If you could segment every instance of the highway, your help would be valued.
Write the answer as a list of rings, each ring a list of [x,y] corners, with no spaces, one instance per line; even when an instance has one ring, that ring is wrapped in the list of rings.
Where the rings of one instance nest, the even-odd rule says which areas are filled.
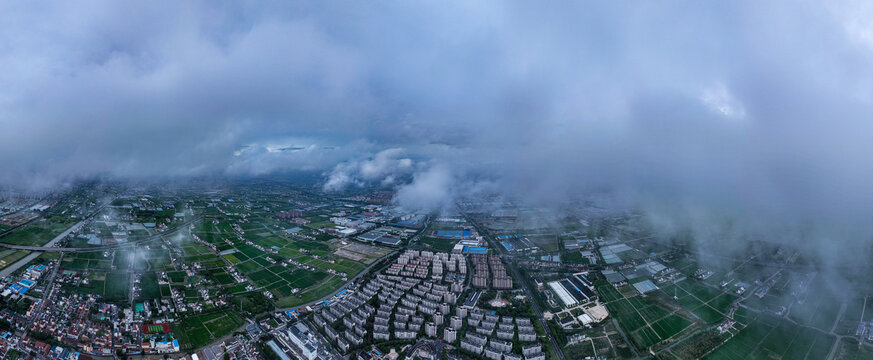
[[[533,295],[527,284],[523,279],[514,263],[509,261],[505,261],[507,266],[510,270],[515,281],[521,286],[529,300],[534,311],[543,328],[545,333],[552,345],[552,348],[560,360],[566,360],[562,350],[555,339],[548,325],[538,304],[534,299]],[[458,209],[468,222],[473,225],[480,234],[488,241],[492,248],[496,248],[503,258],[508,257],[501,246],[494,240],[490,234],[486,232],[464,212]]]
[[[196,221],[201,220],[199,216],[166,231],[162,233],[157,234],[132,242],[110,245],[80,248],[66,248],[54,247],[54,245],[71,233],[77,230],[95,214],[99,213],[99,209],[94,214],[72,226],[43,246],[23,246],[4,243],[0,243],[0,248],[32,251],[32,253],[0,271],[0,278],[4,278],[8,276],[37,257],[43,252],[80,252],[99,251],[137,244],[154,240],[159,238],[164,235],[172,233]]]
[[[133,242],[119,243],[111,245],[96,246],[80,248],[58,247],[53,247],[54,244],[82,224],[87,220],[78,223],[57,237],[47,244],[42,246],[24,246],[0,242],[0,247],[9,249],[48,252],[72,252],[95,251],[99,251],[112,249],[125,246],[133,245],[154,240],[159,238],[163,235],[169,234],[174,232],[185,226],[189,225],[196,221],[200,220],[199,215],[184,223],[169,229],[168,230]]]
[[[37,257],[40,256],[42,251],[49,251],[49,249],[58,249],[52,247],[54,245],[72,232],[77,230],[88,220],[83,220],[69,228],[65,231],[58,235],[42,247],[32,246],[25,246],[19,249],[19,247],[10,244],[0,243],[1,244],[15,246],[9,248],[21,250],[30,250],[35,251],[0,271],[0,278],[4,278],[15,272],[16,270],[25,265]]]

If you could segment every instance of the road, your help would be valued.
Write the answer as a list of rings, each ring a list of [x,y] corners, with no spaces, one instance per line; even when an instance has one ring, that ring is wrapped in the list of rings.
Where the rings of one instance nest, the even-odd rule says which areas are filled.
[[[510,261],[505,261],[516,283],[520,284],[526,295],[530,300],[533,309],[544,330],[545,333],[552,345],[552,348],[560,360],[566,360],[562,350],[555,339],[547,322],[544,317],[542,312],[538,304],[534,299],[533,294],[523,279],[514,263]],[[483,236],[489,243],[493,247],[501,254],[501,257],[507,257],[507,255],[503,250],[502,246],[498,246],[497,242],[464,212],[459,207],[459,210],[466,220],[476,228],[477,232]]]
[[[43,310],[45,307],[46,300],[50,298],[51,293],[54,291],[53,284],[57,274],[60,267],[60,264],[63,259],[63,253],[62,253],[53,269],[43,292],[43,295],[40,301],[36,310],[28,321],[25,329],[29,329],[38,316]]]
[[[148,237],[131,242],[119,243],[111,245],[96,246],[81,248],[70,248],[52,247],[53,244],[60,240],[57,237],[49,243],[43,246],[24,246],[0,242],[0,247],[10,249],[36,251],[47,252],[86,252],[107,250],[125,246],[134,245],[155,240],[164,235],[172,233],[196,221],[200,220],[201,216],[197,216],[186,222],[168,230]],[[70,228],[64,233],[58,236],[61,238],[69,234]],[[79,226],[88,219],[74,225],[74,227]]]
[[[4,247],[12,249],[27,250],[33,251],[32,253],[0,271],[0,278],[4,278],[10,275],[20,268],[39,256],[44,252],[81,252],[98,251],[110,249],[128,245],[132,245],[153,240],[159,238],[164,235],[172,233],[200,219],[200,217],[196,217],[163,233],[158,234],[133,242],[105,246],[82,248],[58,248],[52,246],[74,231],[78,230],[90,217],[72,226],[65,231],[54,238],[48,243],[42,246],[20,246],[4,243],[0,243],[0,247]]]
[[[312,301],[304,304],[296,305],[293,307],[282,308],[278,308],[272,311],[287,311],[294,310],[320,303],[327,299],[331,298],[344,289],[350,284],[354,282],[362,276],[366,274],[370,273],[372,268],[383,261],[385,259],[397,253],[400,250],[396,250],[376,260],[350,280],[330,294],[318,300]],[[389,266],[391,264],[388,264],[383,267]]]
[[[15,272],[17,270],[42,254],[40,253],[49,250],[47,249],[52,249],[54,245],[72,232],[78,230],[87,220],[87,219],[75,224],[54,238],[46,244],[40,247],[25,247],[28,249],[19,249],[22,250],[32,250],[33,252],[16,262],[0,271],[0,278],[4,278]]]

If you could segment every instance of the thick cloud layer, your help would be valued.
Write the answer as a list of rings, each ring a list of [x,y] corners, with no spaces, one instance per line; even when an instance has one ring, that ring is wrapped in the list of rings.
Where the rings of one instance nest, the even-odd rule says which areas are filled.
[[[353,185],[362,186],[374,182],[384,186],[394,184],[399,176],[407,175],[412,172],[414,163],[412,159],[403,157],[403,149],[391,148],[382,151],[369,158],[340,163],[330,173],[323,187],[327,191],[337,191]]]
[[[679,3],[379,2],[343,3],[175,2],[136,4],[97,1],[86,3],[11,3],[0,5],[0,67],[0,184],[43,188],[75,178],[107,174],[121,177],[265,174],[292,169],[323,170],[327,190],[363,183],[389,184],[404,176],[412,182],[398,193],[398,201],[410,206],[443,206],[442,200],[482,183],[533,202],[548,203],[592,191],[608,190],[623,193],[642,206],[717,210],[741,216],[834,224],[861,223],[873,212],[871,145],[873,86],[873,10],[864,2],[691,2]]]

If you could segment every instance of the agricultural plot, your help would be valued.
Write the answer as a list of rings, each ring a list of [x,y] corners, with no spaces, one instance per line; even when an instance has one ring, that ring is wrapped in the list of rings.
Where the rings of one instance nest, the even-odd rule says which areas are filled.
[[[200,273],[207,276],[212,280],[217,283],[223,286],[234,284],[235,282],[234,278],[225,270],[222,268],[217,268],[219,269],[214,269],[202,272]]]
[[[298,293],[297,295],[283,298],[276,301],[276,307],[290,307],[316,300],[329,295],[345,283],[342,279],[334,276],[330,278],[316,287],[309,289],[303,293]]]
[[[171,271],[166,273],[169,279],[172,283],[184,283],[187,276],[185,272],[183,271]]]
[[[105,296],[108,301],[112,302],[125,301],[129,298],[130,284],[130,277],[128,273],[123,273],[111,272],[106,275]]]
[[[246,261],[235,265],[237,266],[236,267],[236,268],[243,273],[248,275],[248,274],[252,273],[261,269],[261,265],[253,261]]]
[[[65,256],[60,266],[65,269],[85,270],[104,271],[110,271],[113,263],[111,257],[104,257],[102,252],[82,252],[78,253],[75,253]]]
[[[639,349],[648,349],[662,341],[670,338],[678,334],[693,324],[691,320],[685,318],[671,309],[666,308],[653,302],[648,298],[641,296],[624,297],[610,285],[598,284],[598,292],[604,300],[608,298],[613,300],[606,301],[606,305],[609,310],[617,319],[622,329],[629,333],[630,339]]]
[[[614,287],[605,281],[602,281],[595,284],[597,292],[600,297],[603,301],[608,302],[620,299],[623,297]]]
[[[55,222],[47,220],[38,220],[35,222],[24,226],[18,230],[10,234],[3,237],[0,241],[1,242],[17,245],[34,246],[40,246],[46,244],[56,236],[70,227],[73,223],[61,222]]]
[[[833,326],[839,315],[839,310],[844,299],[835,296],[833,292],[828,290],[820,280],[812,284],[809,290],[808,296],[803,297],[802,300],[792,305],[792,309],[789,316],[800,324],[810,326],[820,330],[828,332]]]
[[[432,251],[436,251],[445,252],[451,251],[454,246],[458,241],[458,239],[440,238],[431,237],[427,236],[421,236],[418,242],[419,247],[423,249],[427,249]]]
[[[856,297],[856,298],[845,300],[846,308],[843,314],[834,330],[838,335],[854,335],[865,309],[865,297]]]
[[[9,250],[3,250],[0,254],[0,269],[4,268],[14,263],[31,253],[29,251]]]
[[[224,291],[234,294],[246,292],[244,284],[237,284],[230,274],[219,268],[231,264],[255,285],[271,292],[279,303],[291,303],[313,291],[322,294],[335,290],[339,287],[325,270],[329,269],[352,276],[363,270],[370,263],[390,252],[390,250],[359,244],[349,244],[341,247],[341,252],[334,250],[332,244],[328,242],[281,238],[275,236],[266,226],[256,222],[243,224],[244,237],[254,245],[242,243],[233,235],[227,238],[233,242],[232,251],[216,258],[215,252],[202,246],[187,244],[183,246],[186,262],[197,261],[209,271],[200,271],[203,275],[220,285],[225,287]],[[279,263],[289,258],[312,267],[313,271],[294,266],[284,266]],[[223,234],[197,234],[202,240],[212,242],[214,238],[226,245]],[[218,233],[234,230],[221,222],[215,226]],[[327,285],[335,285],[334,289],[321,289]],[[336,277],[340,282],[342,277]]]
[[[708,359],[825,359],[833,345],[836,337],[809,328],[797,326],[785,321],[781,321],[777,319],[766,319],[762,321],[755,321],[743,329],[736,335],[706,357]]]
[[[97,251],[66,254],[61,264],[62,269],[83,273],[89,280],[71,291],[101,295],[105,301],[114,303],[139,302],[171,296],[171,289],[178,292],[185,301],[203,303],[204,291],[211,297],[224,297],[231,304],[246,304],[268,311],[270,300],[262,294],[265,290],[273,294],[275,304],[286,307],[313,301],[332,294],[347,282],[343,278],[355,276],[377,259],[392,251],[388,249],[360,244],[341,245],[341,241],[323,237],[318,240],[303,239],[307,235],[316,235],[305,228],[300,236],[284,234],[285,225],[276,221],[272,212],[265,212],[237,222],[238,217],[216,210],[214,206],[198,214],[211,213],[214,217],[194,224],[192,228],[165,234],[163,238],[145,243],[128,244],[107,252]],[[191,350],[207,344],[231,332],[244,323],[236,311],[216,309],[213,305],[204,305],[204,313],[191,316],[189,312],[176,314],[179,321],[171,326],[185,350]],[[250,280],[239,284],[225,268],[230,264]],[[96,233],[111,236],[110,229],[105,224],[96,226]],[[232,212],[239,209],[224,203],[220,209]],[[165,273],[170,285],[158,285]],[[285,259],[292,259],[306,265],[290,265]],[[250,283],[259,287],[254,292],[245,289]],[[173,219],[171,211],[167,221],[182,222],[180,218]],[[1,255],[0,260],[15,253],[9,252]],[[347,274],[333,276],[328,270]]]
[[[337,260],[333,263],[331,263],[318,259],[316,260],[312,260],[306,263],[308,265],[314,266],[318,268],[325,269],[331,269],[348,274],[354,275],[366,268],[364,264],[343,259]]]
[[[201,347],[232,331],[242,325],[244,321],[237,313],[228,310],[209,314],[205,314],[188,317],[182,320],[179,326],[174,326],[174,333],[180,335],[184,349],[191,349]]]
[[[855,339],[849,338],[843,338],[837,345],[834,355],[834,360],[856,360],[869,359],[873,358],[873,346],[867,345],[860,346],[859,342]]]
[[[139,279],[140,279],[139,285],[140,291],[138,299],[152,299],[161,297],[161,292],[157,282],[157,277],[156,273],[152,272],[148,272],[140,275]]]
[[[717,330],[713,329],[711,330],[699,332],[693,335],[672,347],[670,351],[678,356],[682,359],[699,359],[718,347],[726,340],[726,336],[722,335]]]
[[[87,285],[85,282],[81,283],[76,287],[75,292],[82,294],[93,294],[101,296],[104,296],[105,294],[106,273],[100,272],[95,272],[86,274],[87,280]]]
[[[228,254],[226,255],[222,255],[226,260],[232,264],[237,264],[241,262],[241,260],[232,254]]]
[[[583,256],[580,251],[568,251],[561,254],[562,262],[570,264],[588,264],[590,263],[589,259]]]
[[[662,286],[663,292],[669,296],[677,298],[678,303],[691,312],[702,321],[709,323],[717,322],[723,319],[729,311],[731,305],[736,299],[735,295],[725,293],[719,290],[708,287],[708,286],[690,279],[687,279],[675,284],[666,284]]]

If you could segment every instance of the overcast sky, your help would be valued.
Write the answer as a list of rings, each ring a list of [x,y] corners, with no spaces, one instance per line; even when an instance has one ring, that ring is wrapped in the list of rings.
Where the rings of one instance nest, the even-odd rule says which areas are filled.
[[[863,1],[593,2],[429,1],[295,2],[34,2],[0,3],[0,184],[40,188],[95,175],[129,177],[267,174],[296,169],[323,171],[327,191],[368,183],[400,186],[400,201],[432,207],[448,197],[475,189],[497,189],[541,203],[604,188],[644,202],[668,199],[673,203],[792,218],[868,219],[873,211],[873,107],[873,7]]]

